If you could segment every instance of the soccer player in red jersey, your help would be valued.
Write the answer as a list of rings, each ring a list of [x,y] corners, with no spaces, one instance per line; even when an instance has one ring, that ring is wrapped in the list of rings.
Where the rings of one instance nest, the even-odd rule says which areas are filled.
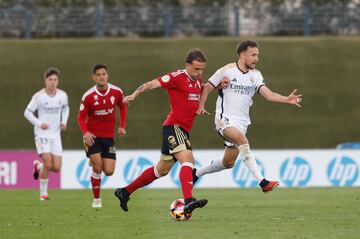
[[[194,159],[189,138],[189,133],[191,130],[196,116],[196,112],[199,105],[199,98],[202,86],[202,77],[206,63],[206,58],[203,52],[198,49],[193,49],[188,52],[186,59],[186,67],[185,69],[172,72],[145,83],[139,87],[130,95],[125,97],[124,102],[128,103],[134,100],[138,96],[143,93],[150,90],[161,87],[167,90],[169,97],[171,110],[163,124],[162,132],[163,138],[160,159],[156,165],[147,169],[129,185],[123,188],[119,188],[115,190],[115,196],[120,200],[120,206],[124,211],[128,211],[128,206],[129,196],[136,190],[149,184],[155,180],[168,174],[168,173],[177,160],[181,165],[179,176],[181,184],[183,196],[185,200],[184,212],[188,214],[192,212],[195,208],[203,207],[209,202],[205,199],[197,200],[192,195],[193,184],[192,171],[194,164]]]
[[[101,175],[103,171],[105,175],[109,176],[113,174],[115,169],[116,151],[114,144],[115,112],[116,105],[119,109],[120,115],[120,126],[117,131],[120,136],[124,136],[126,133],[126,104],[123,103],[124,97],[121,89],[109,83],[108,82],[108,77],[107,66],[103,64],[96,64],[92,70],[92,77],[96,84],[83,95],[78,116],[78,123],[83,135],[85,149],[87,157],[89,157],[92,168],[91,180],[93,195],[94,197],[92,207],[97,208],[103,207],[102,206],[100,195]]]

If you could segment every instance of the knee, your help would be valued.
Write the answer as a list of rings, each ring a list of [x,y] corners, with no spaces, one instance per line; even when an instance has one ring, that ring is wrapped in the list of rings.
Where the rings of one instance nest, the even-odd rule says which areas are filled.
[[[94,164],[93,167],[93,172],[97,174],[101,174],[102,172],[102,168],[100,167],[96,167]]]
[[[47,171],[47,172],[51,171],[52,167],[52,165],[50,164],[44,164],[42,170]]]
[[[109,176],[113,175],[114,171],[115,170],[105,170],[103,171],[106,176]]]
[[[52,169],[53,172],[59,172],[60,170],[60,166],[54,166]]]
[[[158,175],[162,177],[167,175],[168,174],[170,170],[168,169],[164,169],[158,170],[157,168],[157,171]]]
[[[230,169],[228,168],[233,168],[235,163],[235,160],[230,160],[232,161],[227,161],[223,162],[224,167]]]

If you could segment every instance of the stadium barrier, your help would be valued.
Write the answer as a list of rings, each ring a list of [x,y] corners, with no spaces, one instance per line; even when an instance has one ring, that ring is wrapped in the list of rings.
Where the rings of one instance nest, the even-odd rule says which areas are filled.
[[[33,170],[34,168],[33,161],[39,158],[36,151],[0,151],[0,189],[22,189],[39,188],[39,182],[34,180],[33,179]],[[49,188],[60,188],[60,174],[51,173],[49,176]]]
[[[360,186],[359,168],[360,164],[360,150],[253,150],[257,162],[263,174],[270,179],[279,180],[281,187],[339,187]],[[37,158],[36,153],[31,151],[20,152],[12,151],[0,152],[0,188],[38,188],[38,183],[32,179],[33,160]],[[117,161],[115,173],[110,177],[103,176],[102,188],[114,188],[126,185],[139,175],[143,170],[155,164],[160,156],[159,150],[123,150],[117,152]],[[50,183],[50,188],[75,189],[91,188],[90,177],[91,169],[83,151],[79,150],[70,150],[64,152],[63,164],[61,174],[51,174]],[[236,161],[234,168],[200,178],[196,186],[200,188],[242,188],[257,187],[257,183],[240,159]],[[151,184],[147,188],[174,188],[179,187],[180,183],[178,178],[179,164],[177,163],[167,176],[160,179]],[[196,167],[204,165],[214,159],[222,158],[223,150],[195,150]]]

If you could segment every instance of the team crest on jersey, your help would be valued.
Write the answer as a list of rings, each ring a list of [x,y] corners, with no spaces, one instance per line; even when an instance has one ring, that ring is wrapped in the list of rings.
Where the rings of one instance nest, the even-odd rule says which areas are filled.
[[[80,111],[84,110],[84,106],[83,103],[81,103],[79,109]]]
[[[250,80],[253,84],[255,81],[256,80],[252,77],[250,77]]]
[[[116,97],[112,96],[110,98],[111,103],[114,104],[115,98]]]
[[[98,95],[94,95],[94,100],[97,101],[98,99]]]
[[[169,75],[165,75],[161,77],[161,81],[165,83],[169,82],[170,80],[170,76]]]
[[[103,99],[103,104],[106,104],[106,99]]]

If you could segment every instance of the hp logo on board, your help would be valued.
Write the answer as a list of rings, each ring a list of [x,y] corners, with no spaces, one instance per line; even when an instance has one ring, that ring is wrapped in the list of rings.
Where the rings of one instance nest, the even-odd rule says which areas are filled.
[[[179,162],[176,162],[173,166],[171,170],[170,171],[170,175],[171,179],[176,186],[180,187],[181,185],[179,177],[179,175],[181,167]],[[197,162],[196,161],[194,167],[197,168],[201,167],[201,165]],[[197,186],[201,181],[201,176],[196,183]],[[194,184],[193,186],[195,186]]]
[[[336,158],[332,160],[329,164],[327,168],[327,176],[332,185],[337,186],[351,186],[355,182],[358,177],[359,171],[358,166],[354,160],[353,160],[349,157],[344,156],[342,157]]]
[[[280,176],[282,181],[289,187],[294,186],[298,186],[302,187],[306,186],[310,179],[312,174],[312,170],[310,165],[307,161],[302,158],[298,157],[293,157],[295,158],[290,158],[288,159],[281,165],[280,170]]]
[[[259,182],[254,177],[243,162],[242,160],[236,160],[236,162],[232,171],[233,179],[237,184],[240,187],[257,187]],[[256,160],[259,170],[262,174],[263,175],[265,175],[263,165],[259,162],[261,161]]]
[[[86,158],[82,160],[77,167],[76,172],[76,177],[78,181],[82,186],[86,188],[90,188],[91,187],[91,183],[90,179],[92,171],[91,166],[90,168],[88,158],[87,160]],[[102,174],[102,176],[101,185],[105,184],[106,180],[107,182],[108,177]]]
[[[146,158],[144,157],[138,157],[133,159],[132,159],[127,162],[124,169],[124,177],[126,182],[129,183],[130,183],[144,171],[145,169],[150,167],[153,166],[152,162]]]

